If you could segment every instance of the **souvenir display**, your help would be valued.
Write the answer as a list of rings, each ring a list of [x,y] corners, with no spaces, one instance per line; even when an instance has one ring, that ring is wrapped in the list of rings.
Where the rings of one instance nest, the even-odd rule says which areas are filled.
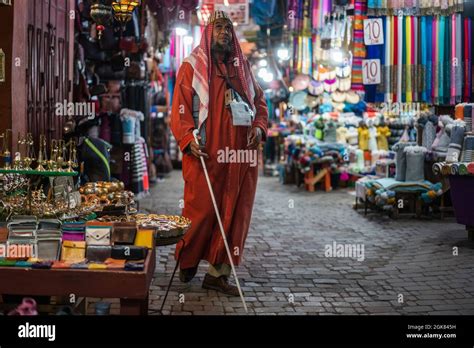
[[[474,238],[474,138],[473,35],[474,1],[456,0],[111,0],[41,1],[18,1],[0,0],[3,45],[0,49],[0,285],[0,315],[43,315],[59,308],[59,316],[94,308],[97,315],[173,314],[246,313],[397,314],[473,314],[471,289],[456,289],[469,281],[469,250],[460,238],[465,226],[470,240]],[[261,297],[271,292],[295,296],[288,307],[282,295],[268,303]],[[435,305],[431,295],[452,296]],[[430,283],[402,288],[419,278]],[[19,299],[17,294],[30,293],[32,298]],[[239,275],[247,278],[241,289]],[[102,299],[117,298],[112,305]],[[343,251],[335,245],[345,243]],[[362,252],[356,259],[353,250]]]

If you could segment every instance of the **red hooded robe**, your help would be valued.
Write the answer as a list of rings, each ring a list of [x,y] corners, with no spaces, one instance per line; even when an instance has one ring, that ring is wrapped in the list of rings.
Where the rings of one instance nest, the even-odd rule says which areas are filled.
[[[212,37],[213,23],[206,26],[199,46],[194,49],[190,57],[184,61],[177,74],[171,113],[171,129],[182,151],[193,141],[192,133],[195,127],[192,115],[192,104],[193,94],[197,92],[200,97],[199,126],[206,122],[206,142],[204,152],[210,156],[205,161],[233,259],[237,266],[240,262],[250,223],[258,176],[258,165],[254,166],[250,163],[218,163],[219,150],[247,150],[247,136],[251,127],[241,126],[233,126],[231,112],[225,105],[226,82],[222,74],[227,74],[232,84],[239,94],[250,100],[256,114],[252,127],[260,127],[265,140],[267,129],[268,112],[263,92],[254,77],[249,64],[242,54],[235,32],[233,32],[233,53],[227,64],[219,63],[222,75],[213,61],[210,48]],[[181,269],[197,266],[200,260],[205,260],[214,265],[222,263],[230,264],[221,235],[202,166],[199,159],[190,154],[184,154],[182,164],[185,184],[184,193],[184,206],[182,215],[190,219],[192,223],[184,238],[185,244],[179,242],[176,249],[175,258],[181,253]]]

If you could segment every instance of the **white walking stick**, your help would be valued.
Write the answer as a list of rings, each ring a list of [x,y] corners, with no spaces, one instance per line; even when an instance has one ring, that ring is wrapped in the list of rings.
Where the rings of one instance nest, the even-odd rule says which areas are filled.
[[[224,242],[228,257],[229,258],[232,270],[241,299],[246,313],[248,313],[246,302],[242,292],[233,261],[224,230],[220,215],[216,202],[214,194],[208,174],[204,159],[201,155],[200,157],[201,161],[211,197],[212,201],[218,221],[220,229],[221,234]],[[198,135],[199,131],[197,129],[193,131],[194,139],[199,146]]]

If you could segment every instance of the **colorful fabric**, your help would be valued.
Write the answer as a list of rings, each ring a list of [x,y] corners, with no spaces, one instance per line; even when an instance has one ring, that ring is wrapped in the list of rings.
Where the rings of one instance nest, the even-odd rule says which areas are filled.
[[[364,88],[362,74],[362,62],[366,57],[366,49],[364,43],[363,22],[367,17],[367,7],[366,0],[355,0],[354,9],[354,28],[353,53],[352,76],[352,89],[359,91],[364,91]]]

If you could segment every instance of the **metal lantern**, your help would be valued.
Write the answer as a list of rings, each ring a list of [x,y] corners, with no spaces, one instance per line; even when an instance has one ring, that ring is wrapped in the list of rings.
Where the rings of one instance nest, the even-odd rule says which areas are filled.
[[[140,5],[140,0],[116,0],[112,2],[112,5],[114,12],[115,17],[117,21],[123,25],[124,25],[129,21],[131,20],[133,11],[134,11],[136,7]]]
[[[105,26],[111,24],[113,17],[112,7],[110,5],[110,1],[107,0],[103,1],[99,0],[91,6],[90,15],[91,17],[97,25],[98,38],[100,40],[102,36],[102,32],[105,30]]]

